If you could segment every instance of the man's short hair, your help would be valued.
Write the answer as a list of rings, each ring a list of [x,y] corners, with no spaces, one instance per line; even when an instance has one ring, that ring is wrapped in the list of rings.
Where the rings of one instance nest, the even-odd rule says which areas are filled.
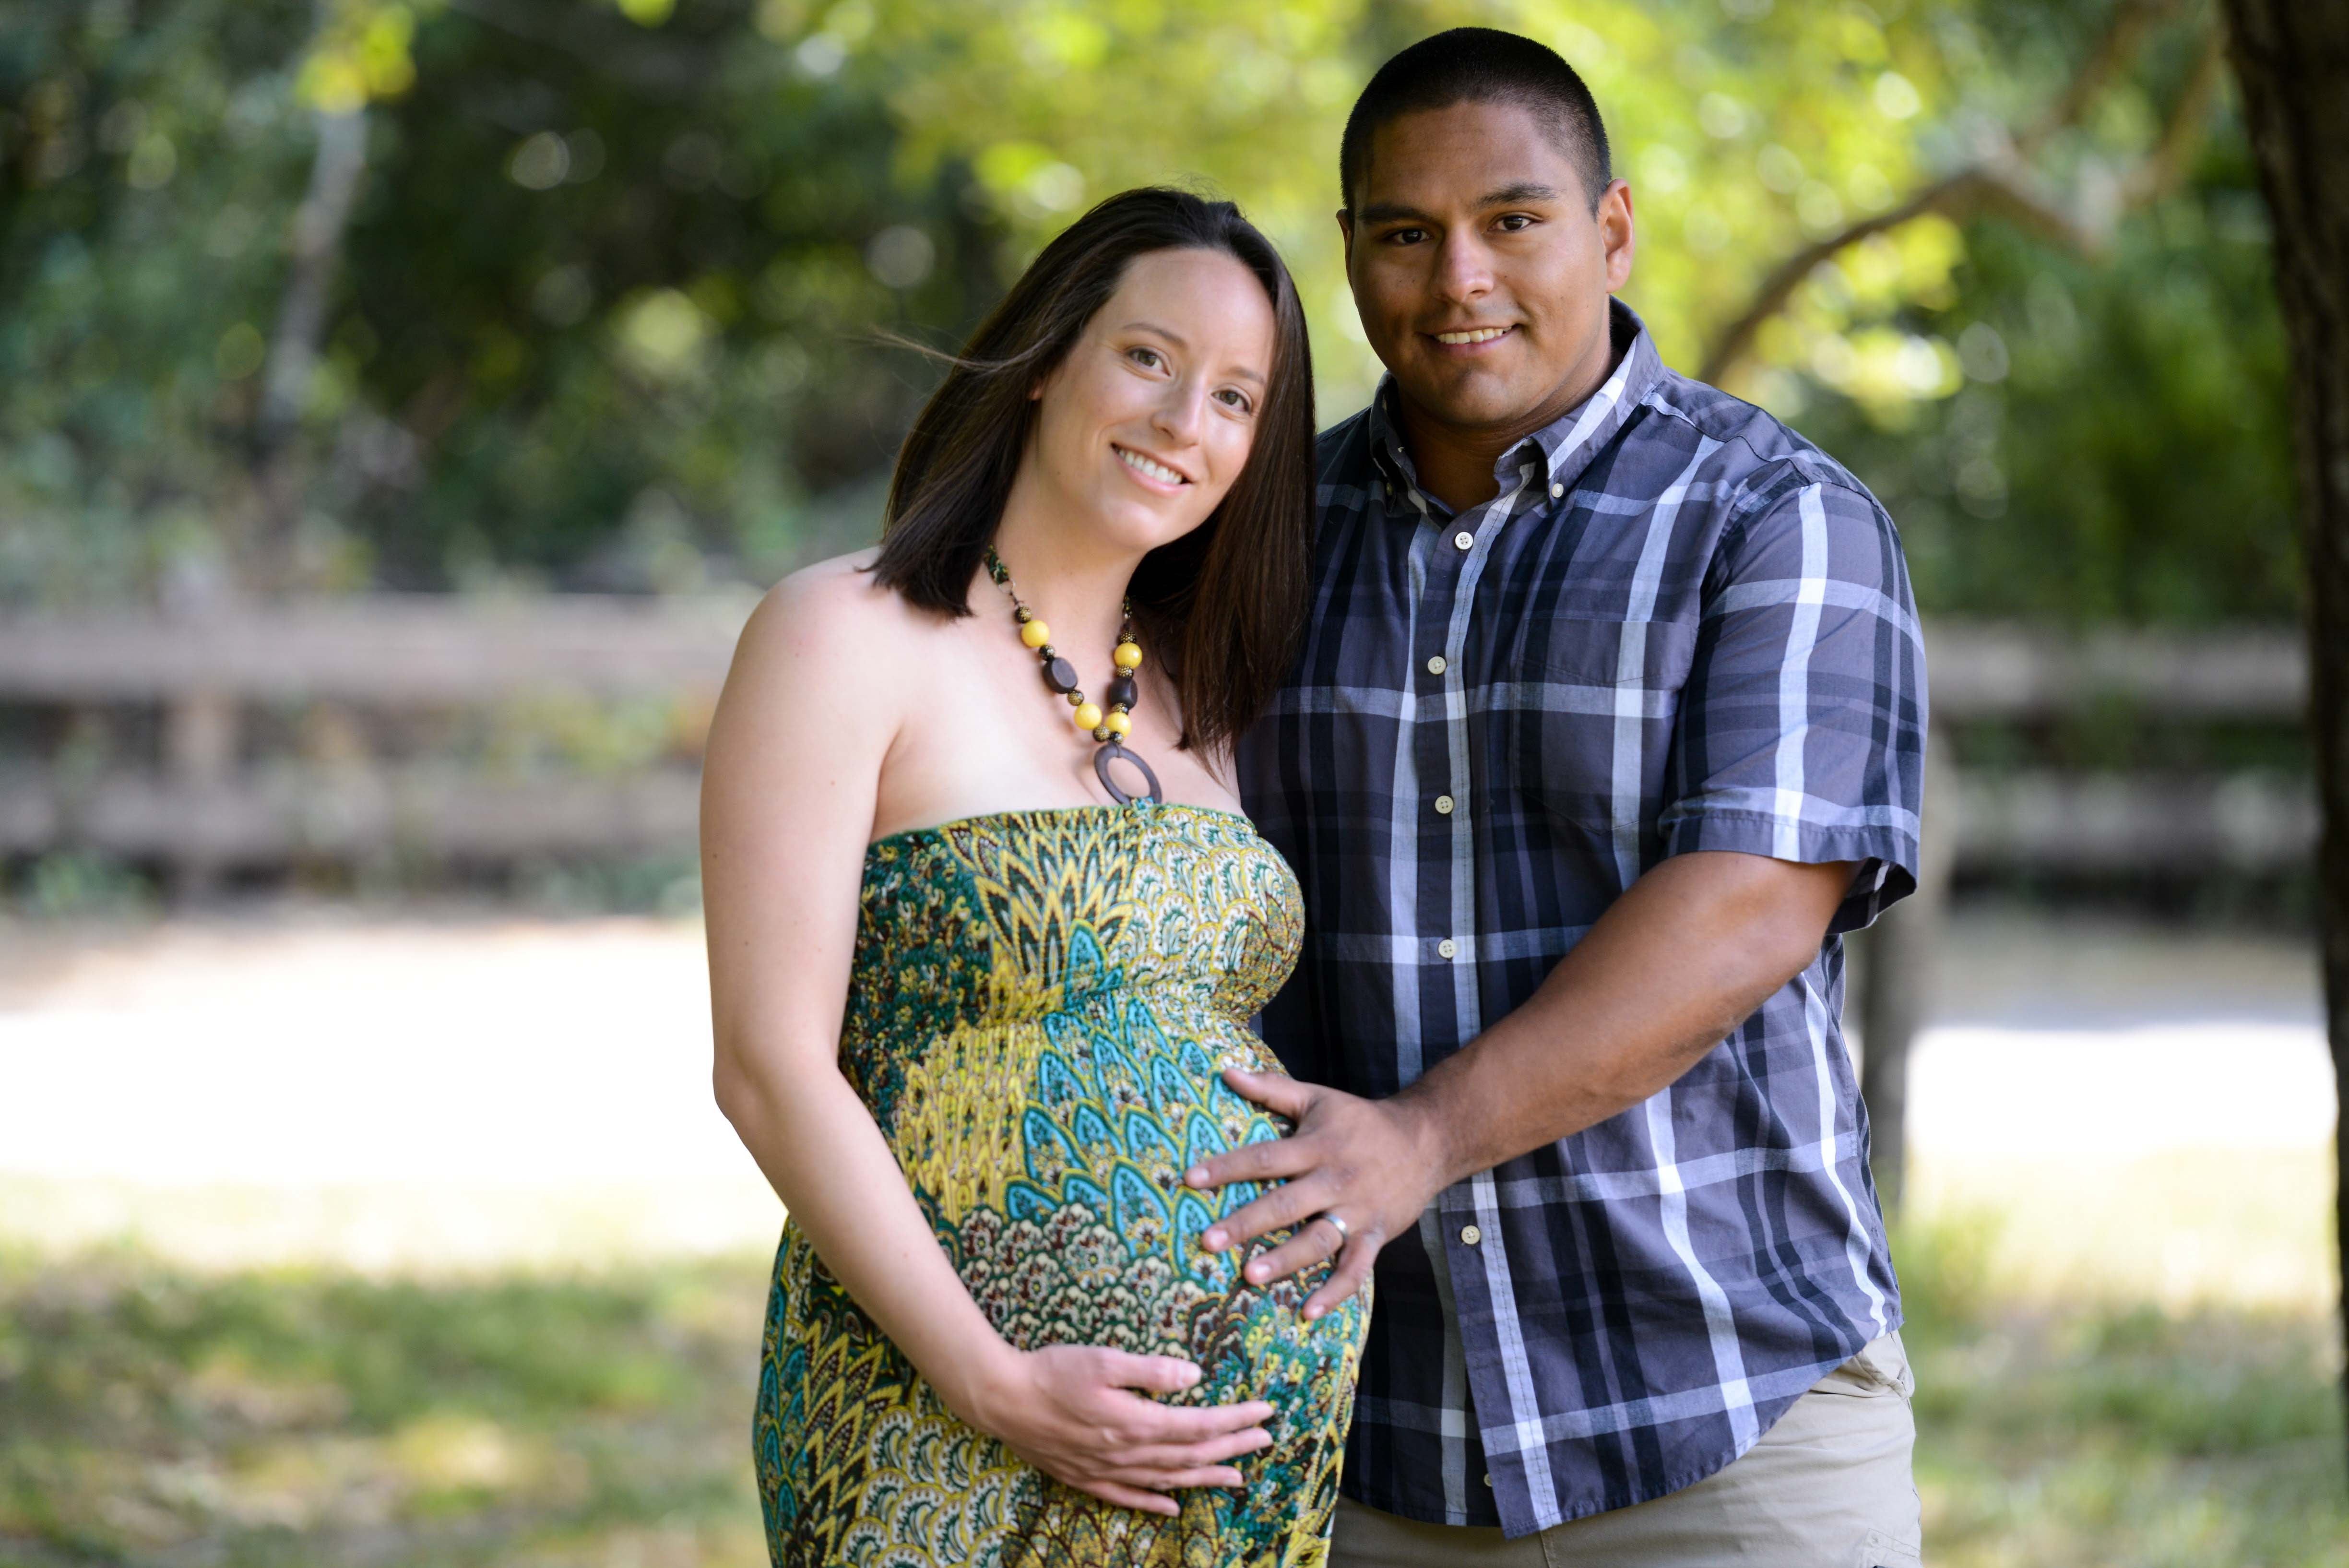
[[[1346,124],[1340,145],[1341,204],[1350,212],[1358,183],[1365,175],[1372,136],[1381,125],[1411,113],[1446,108],[1464,102],[1501,102],[1523,108],[1546,123],[1576,163],[1593,209],[1612,179],[1609,140],[1597,105],[1584,81],[1558,54],[1536,40],[1489,27],[1459,27],[1429,36],[1402,50],[1382,65],[1358,98]]]

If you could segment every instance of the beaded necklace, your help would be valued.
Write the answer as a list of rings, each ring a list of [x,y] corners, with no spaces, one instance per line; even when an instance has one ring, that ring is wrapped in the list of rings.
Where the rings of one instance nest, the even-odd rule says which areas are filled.
[[[985,562],[988,576],[1009,597],[1022,644],[1040,654],[1045,685],[1071,703],[1074,725],[1098,743],[1092,764],[1103,789],[1121,805],[1130,805],[1139,797],[1158,805],[1164,800],[1160,784],[1149,764],[1122,743],[1131,731],[1130,713],[1138,703],[1138,686],[1134,673],[1143,660],[1143,651],[1134,639],[1131,599],[1123,602],[1121,632],[1111,659],[1116,672],[1106,690],[1110,704],[1106,711],[1081,691],[1075,667],[1050,646],[1049,628],[1021,600],[1009,569],[989,545]],[[1146,791],[1140,797],[1128,794],[1112,778],[1109,767],[1115,762],[1131,763],[1146,783]]]

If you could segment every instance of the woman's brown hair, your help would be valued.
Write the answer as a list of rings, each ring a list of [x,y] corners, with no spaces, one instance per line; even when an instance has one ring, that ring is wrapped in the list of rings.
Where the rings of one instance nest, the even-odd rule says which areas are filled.
[[[1291,277],[1272,244],[1231,203],[1154,186],[1109,197],[1053,239],[976,331],[914,423],[895,468],[875,576],[911,604],[947,617],[971,614],[968,597],[1006,503],[1038,415],[1031,390],[1061,366],[1094,314],[1111,298],[1135,256],[1178,249],[1228,254],[1256,275],[1273,306],[1275,354],[1247,460],[1220,504],[1198,528],[1144,556],[1128,591],[1144,641],[1170,674],[1182,705],[1185,748],[1226,748],[1263,709],[1288,671],[1303,618],[1310,549],[1314,441],[1309,352],[1305,320]]]

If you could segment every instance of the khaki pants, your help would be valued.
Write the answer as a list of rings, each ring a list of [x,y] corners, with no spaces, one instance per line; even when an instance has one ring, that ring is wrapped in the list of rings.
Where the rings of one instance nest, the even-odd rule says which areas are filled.
[[[1914,1384],[1898,1333],[1879,1338],[1812,1387],[1747,1453],[1706,1480],[1666,1496],[1509,1541],[1496,1528],[1430,1525],[1399,1518],[1341,1498],[1335,1515],[1330,1568],[1918,1568],[1921,1548],[1920,1504],[1910,1469],[1915,1430],[1909,1403]]]

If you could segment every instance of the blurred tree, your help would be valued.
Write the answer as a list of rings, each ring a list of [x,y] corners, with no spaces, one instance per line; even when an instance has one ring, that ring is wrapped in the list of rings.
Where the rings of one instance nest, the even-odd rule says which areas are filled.
[[[2310,566],[2311,724],[2325,823],[2319,873],[2323,888],[2323,964],[2336,1086],[2349,1087],[2349,11],[2339,5],[2303,6],[2275,0],[2228,0],[2234,63],[2242,81],[2262,183],[2277,224],[2276,285],[2292,336],[2301,513]],[[2344,1116],[2336,1130],[2336,1257],[2343,1271],[2343,1326],[2349,1334],[2349,1116]]]
[[[1683,368],[1714,358],[1735,389],[1809,428],[1881,491],[1909,531],[1928,607],[2086,619],[2275,617],[2293,608],[2291,534],[2275,462],[2282,446],[2281,339],[2263,289],[2264,232],[2232,110],[2209,108],[2208,22],[2194,0],[1844,0],[1799,6],[1764,0],[104,0],[75,9],[0,0],[0,275],[16,303],[0,336],[0,600],[145,594],[175,580],[305,589],[500,583],[644,589],[771,576],[809,548],[844,547],[872,524],[879,474],[932,371],[869,346],[877,327],[954,339],[1050,233],[1102,193],[1153,179],[1208,184],[1238,197],[1293,258],[1313,321],[1324,422],[1358,407],[1376,379],[1339,265],[1333,149],[1354,91],[1386,52],[1436,27],[1477,20],[1553,42],[1591,78],[1639,203],[1644,247],[1629,296]]]

